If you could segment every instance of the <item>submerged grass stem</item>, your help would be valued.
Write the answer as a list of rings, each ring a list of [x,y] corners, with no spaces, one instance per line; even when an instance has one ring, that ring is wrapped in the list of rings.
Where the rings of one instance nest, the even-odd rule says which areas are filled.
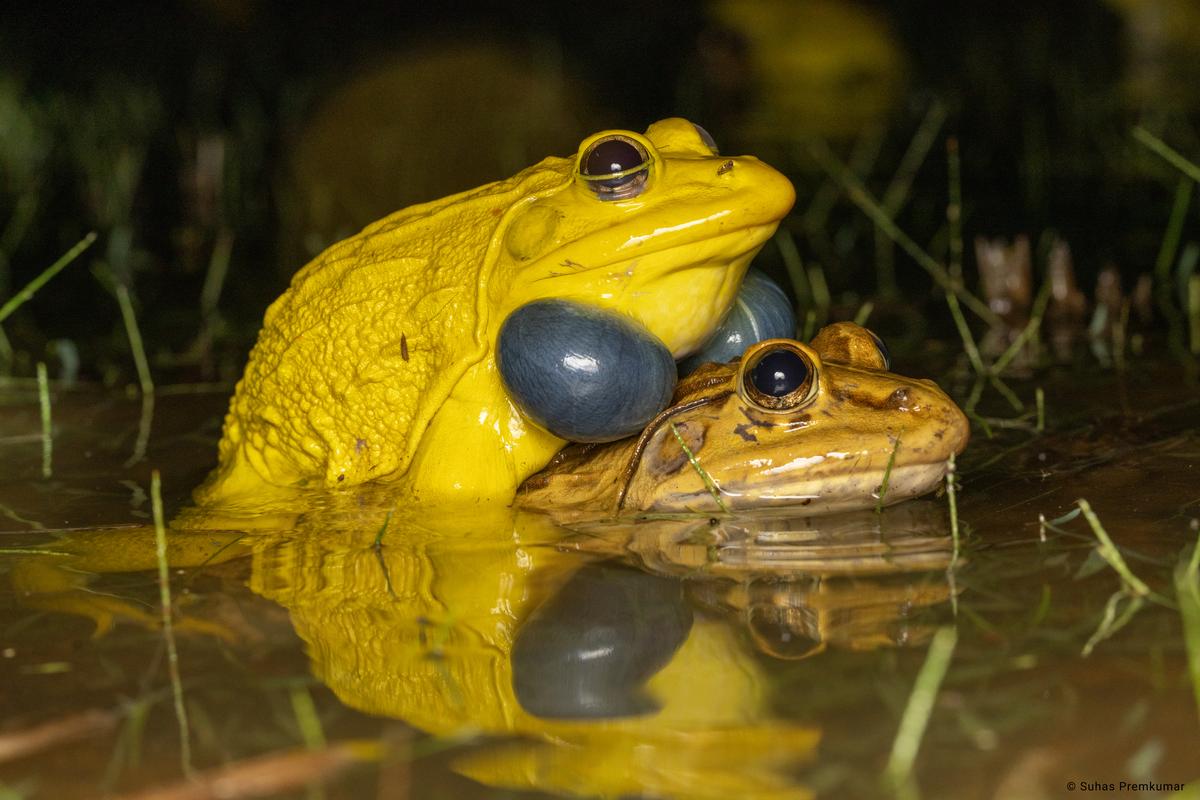
[[[169,578],[166,532],[161,495],[161,478],[158,470],[153,470],[151,478],[151,497],[155,530],[156,552],[160,589],[160,598],[164,640],[167,652],[167,660],[176,717],[180,734],[182,771],[189,779],[194,773],[192,762],[190,734],[181,678],[172,618],[172,605]]]
[[[956,630],[952,627],[943,627],[938,630],[931,641],[925,661],[917,676],[898,729],[884,774],[885,783],[897,794],[905,793],[906,787],[911,787],[913,766],[932,712],[936,697],[952,657],[957,639]]]
[[[1149,587],[1131,571],[1127,564],[1086,499],[1078,499],[1077,504],[1082,514],[1100,543],[1097,549],[1098,554],[1116,571],[1131,594],[1140,597],[1150,597],[1153,593]]]

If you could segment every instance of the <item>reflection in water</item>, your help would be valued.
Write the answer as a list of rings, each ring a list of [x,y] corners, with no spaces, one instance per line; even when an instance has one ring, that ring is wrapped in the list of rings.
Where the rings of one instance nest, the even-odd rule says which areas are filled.
[[[808,655],[828,644],[853,648],[912,643],[924,639],[926,628],[913,620],[919,611],[950,598],[945,576],[949,553],[938,508],[913,502],[884,513],[804,520],[779,515],[615,523],[567,533],[539,515],[501,509],[473,514],[422,512],[414,519],[358,500],[351,505],[325,508],[300,517],[286,534],[259,532],[231,544],[230,535],[176,532],[174,562],[189,566],[251,553],[251,589],[283,605],[306,645],[313,672],[346,704],[369,713],[395,717],[433,735],[501,737],[464,752],[452,764],[458,772],[490,786],[590,795],[641,794],[695,797],[808,797],[793,773],[812,757],[819,732],[773,715],[761,654],[787,658]],[[80,536],[54,544],[56,552],[73,554],[26,559],[13,571],[26,590],[35,591],[38,576],[62,609],[78,613],[98,596],[79,592],[66,604],[71,587],[46,575],[142,564],[135,533],[117,539]],[[141,535],[143,553],[152,552],[152,536]],[[103,613],[122,615],[110,597]]]

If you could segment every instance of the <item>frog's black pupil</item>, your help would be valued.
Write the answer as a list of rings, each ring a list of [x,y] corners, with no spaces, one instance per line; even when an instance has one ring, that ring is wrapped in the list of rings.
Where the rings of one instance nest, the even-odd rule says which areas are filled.
[[[639,149],[629,142],[621,139],[609,139],[594,145],[587,157],[583,166],[583,174],[591,176],[609,175],[637,167],[644,162],[644,155]]]
[[[787,349],[779,349],[766,354],[754,367],[751,373],[751,379],[756,389],[763,394],[774,397],[782,397],[794,391],[806,381],[809,375],[809,368],[806,362],[794,351]]]
[[[884,363],[884,370],[890,370],[891,364],[890,353],[886,345],[882,339],[872,331],[868,331],[873,340]]]

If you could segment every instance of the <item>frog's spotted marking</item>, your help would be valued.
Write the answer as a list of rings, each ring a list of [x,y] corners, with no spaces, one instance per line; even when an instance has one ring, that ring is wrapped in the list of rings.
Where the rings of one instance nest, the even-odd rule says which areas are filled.
[[[703,406],[722,402],[733,394],[733,390],[725,390],[712,395],[698,398],[669,408],[663,411],[648,424],[640,436],[621,474],[620,487],[617,497],[616,508],[618,512],[623,509],[627,492],[640,464],[643,455],[654,434],[668,421],[673,417]],[[686,462],[686,456],[680,447],[680,453]],[[688,388],[694,391],[694,386]],[[706,382],[711,386],[713,382]]]
[[[409,354],[406,334],[402,333],[400,341],[400,352],[402,360],[409,361]]]
[[[734,428],[734,432],[747,442],[758,442],[758,438],[751,430],[751,428],[756,427],[751,423],[748,422],[739,424]]]

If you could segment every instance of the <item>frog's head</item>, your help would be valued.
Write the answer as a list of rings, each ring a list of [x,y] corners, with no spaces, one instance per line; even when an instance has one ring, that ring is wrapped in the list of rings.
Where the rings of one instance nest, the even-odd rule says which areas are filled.
[[[523,486],[518,501],[524,507],[575,512],[718,511],[717,495],[729,510],[792,505],[816,512],[875,507],[882,492],[886,505],[934,490],[944,476],[948,457],[964,449],[969,433],[966,417],[950,398],[929,380],[907,378],[889,372],[886,350],[875,335],[853,323],[839,323],[824,328],[810,345],[787,339],[771,339],[749,347],[739,361],[703,366],[679,384],[672,405],[655,419],[638,438],[601,446],[571,446]]]
[[[561,173],[562,178],[546,190],[533,193],[510,210],[497,250],[497,273],[511,275],[511,281],[493,281],[491,297],[497,324],[513,309],[532,300],[549,297],[567,298],[625,313],[640,321],[678,357],[691,353],[709,336],[730,308],[748,264],[792,206],[795,192],[787,178],[752,156],[720,156],[711,137],[700,127],[678,118],[656,122],[643,134],[620,130],[604,131],[584,139],[573,159],[548,159],[530,170]]]

